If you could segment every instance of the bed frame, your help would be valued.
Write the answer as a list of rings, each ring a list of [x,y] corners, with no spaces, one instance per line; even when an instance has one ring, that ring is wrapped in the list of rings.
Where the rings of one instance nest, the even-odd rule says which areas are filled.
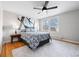
[[[39,45],[36,47],[38,48],[46,44],[47,43],[49,43],[49,39],[39,42]],[[27,45],[30,49],[32,49],[29,45],[24,39],[20,38],[23,43]]]

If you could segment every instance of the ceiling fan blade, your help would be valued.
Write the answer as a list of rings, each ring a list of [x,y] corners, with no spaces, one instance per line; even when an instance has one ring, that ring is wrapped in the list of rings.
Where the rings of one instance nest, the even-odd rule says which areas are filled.
[[[47,7],[48,3],[49,3],[49,1],[45,1],[45,3],[43,7]]]
[[[55,7],[52,7],[46,9],[48,10],[58,8],[56,5]]]
[[[40,8],[32,8],[34,9],[43,10]]]

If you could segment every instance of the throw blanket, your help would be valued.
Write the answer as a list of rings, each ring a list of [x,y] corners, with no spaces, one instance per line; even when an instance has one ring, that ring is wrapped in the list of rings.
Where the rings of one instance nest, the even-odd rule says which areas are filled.
[[[50,39],[50,34],[47,32],[29,32],[27,33],[23,36],[21,37],[26,41],[28,41],[26,42],[30,44],[29,45],[32,49],[36,49],[39,44],[39,42],[45,40]],[[23,34],[22,33],[22,35],[23,35]]]

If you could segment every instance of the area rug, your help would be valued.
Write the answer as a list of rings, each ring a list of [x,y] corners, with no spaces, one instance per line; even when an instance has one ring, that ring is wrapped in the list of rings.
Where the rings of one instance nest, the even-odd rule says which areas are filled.
[[[16,57],[76,57],[74,56],[78,57],[77,56],[79,57],[79,45],[75,45],[63,42],[59,41],[54,41],[52,42],[47,44],[34,51],[27,47],[28,46],[23,46],[19,48],[14,49],[12,52],[13,56]]]

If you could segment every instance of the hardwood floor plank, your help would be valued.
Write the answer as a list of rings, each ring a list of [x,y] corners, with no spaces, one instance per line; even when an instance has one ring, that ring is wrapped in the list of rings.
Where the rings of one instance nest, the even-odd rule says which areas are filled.
[[[12,57],[12,50],[23,46],[26,45],[22,42],[15,42],[13,43],[8,43],[4,44],[2,48],[1,55],[3,57]]]

